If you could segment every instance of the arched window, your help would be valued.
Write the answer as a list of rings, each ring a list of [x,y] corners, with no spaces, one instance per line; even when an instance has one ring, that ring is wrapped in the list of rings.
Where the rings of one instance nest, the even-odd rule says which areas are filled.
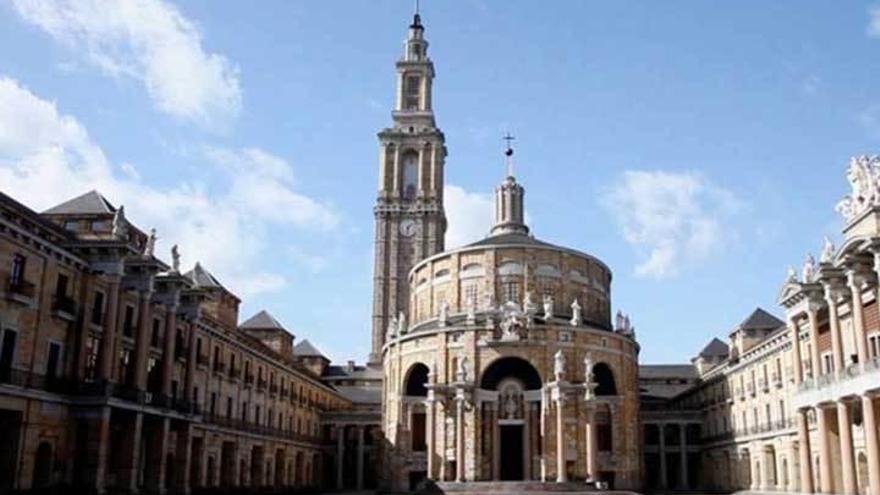
[[[427,390],[425,386],[428,381],[429,370],[427,366],[421,363],[417,363],[411,367],[405,382],[405,395],[410,396],[414,396],[427,397]]]
[[[414,200],[417,194],[418,170],[418,155],[413,152],[407,152],[403,158],[403,175],[402,194],[404,199],[409,200]]]
[[[617,395],[616,385],[613,373],[609,366],[604,363],[597,363],[593,368],[594,379],[597,384],[595,391],[596,396],[612,396]]]

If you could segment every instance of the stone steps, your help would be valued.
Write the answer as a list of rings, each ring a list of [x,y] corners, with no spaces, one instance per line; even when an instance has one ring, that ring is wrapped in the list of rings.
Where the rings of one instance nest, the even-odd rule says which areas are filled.
[[[478,481],[476,482],[436,482],[420,491],[420,493],[429,494],[480,495],[488,494],[497,495],[513,495],[527,493],[531,495],[549,495],[568,494],[579,495],[583,494],[595,495],[599,494],[618,495],[634,495],[633,492],[602,490],[598,490],[594,487],[583,482],[568,482],[564,483],[531,481]]]

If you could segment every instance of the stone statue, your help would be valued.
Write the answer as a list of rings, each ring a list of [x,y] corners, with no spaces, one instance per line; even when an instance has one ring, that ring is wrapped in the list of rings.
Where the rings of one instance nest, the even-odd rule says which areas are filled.
[[[457,366],[456,375],[457,381],[462,382],[467,382],[469,374],[469,366],[468,359],[466,355],[462,354],[457,361]]]
[[[485,293],[483,299],[483,306],[482,306],[484,310],[489,310],[493,308],[494,308],[494,301],[492,295],[488,293]]]
[[[397,330],[398,335],[402,335],[406,334],[408,330],[407,325],[405,313],[401,311],[398,316],[397,321]]]
[[[619,330],[620,329],[624,326],[624,317],[622,311],[618,310],[618,311],[615,318],[615,329]]]
[[[396,337],[396,333],[398,324],[396,317],[391,317],[388,322],[388,327],[386,333],[386,340],[392,340]]]
[[[527,322],[527,318],[516,303],[512,302],[507,302],[499,308],[501,315],[501,320],[499,325],[502,331],[502,340],[520,340],[520,331],[526,327]]]
[[[583,361],[584,365],[584,377],[585,395],[585,399],[589,400],[594,397],[594,390],[595,385],[593,381],[594,377],[593,372],[593,368],[594,364],[590,354],[588,352],[585,356]]]
[[[544,321],[549,321],[553,316],[553,311],[554,301],[552,296],[546,293],[543,298],[543,317]]]
[[[793,265],[789,265],[787,269],[787,273],[786,280],[787,283],[797,283],[798,281],[797,270]]]
[[[582,309],[576,297],[571,305],[572,313],[572,318],[570,321],[571,326],[579,326],[582,322]]]
[[[111,235],[115,238],[121,238],[127,236],[127,222],[125,218],[124,210],[124,206],[120,204],[120,207],[115,211],[112,223],[112,228]]]
[[[564,354],[561,349],[555,353],[554,358],[554,374],[556,381],[563,381],[565,374],[566,359]]]
[[[474,325],[476,322],[476,303],[475,298],[472,296],[468,298],[466,310],[466,325]]]
[[[833,261],[835,251],[835,247],[832,240],[826,235],[823,240],[823,246],[820,258],[820,263],[832,263]]]
[[[171,247],[172,265],[172,271],[175,273],[179,273],[180,265],[180,256],[178,247],[177,243]]]
[[[802,279],[803,283],[813,283],[815,275],[815,267],[816,263],[814,258],[812,254],[808,253],[805,259],[802,272]]]
[[[151,228],[150,233],[145,244],[143,252],[144,257],[152,257],[154,254],[155,244],[157,239],[156,232],[156,228]]]
[[[847,179],[851,188],[851,194],[843,198],[837,205],[835,209],[842,214],[847,222],[854,220],[857,216],[872,206],[877,206],[880,201],[880,156],[863,156],[852,157],[847,172]]]
[[[439,326],[445,327],[447,323],[449,310],[449,306],[448,302],[444,300],[440,304],[438,320]]]
[[[537,308],[536,304],[532,300],[532,295],[531,291],[526,291],[525,296],[523,303],[523,311],[530,320],[537,312]]]

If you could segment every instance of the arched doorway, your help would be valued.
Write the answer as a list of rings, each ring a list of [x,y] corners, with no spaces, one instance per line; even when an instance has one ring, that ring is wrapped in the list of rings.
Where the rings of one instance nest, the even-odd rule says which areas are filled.
[[[482,478],[498,480],[518,480],[533,479],[539,470],[534,466],[540,447],[540,413],[542,381],[539,372],[527,361],[518,357],[505,357],[495,361],[486,368],[480,379],[480,388],[494,393],[495,400],[483,402],[481,406],[481,452],[491,460],[491,468],[482,473]]]
[[[613,372],[610,367],[610,366],[605,363],[601,362],[594,365],[593,370],[594,381],[596,382],[595,395],[600,396],[613,396],[617,395],[617,391],[616,384]]]
[[[50,443],[46,442],[41,442],[38,447],[35,456],[33,476],[33,488],[42,488],[50,485],[51,480],[52,466],[53,462],[52,455],[52,447]]]
[[[404,383],[404,395],[410,400],[406,400],[409,423],[410,438],[409,447],[412,452],[425,452],[427,448],[426,440],[427,426],[427,417],[423,399],[428,395],[427,385],[430,371],[424,363],[416,363],[407,371]],[[427,473],[423,473],[420,477],[424,477]]]

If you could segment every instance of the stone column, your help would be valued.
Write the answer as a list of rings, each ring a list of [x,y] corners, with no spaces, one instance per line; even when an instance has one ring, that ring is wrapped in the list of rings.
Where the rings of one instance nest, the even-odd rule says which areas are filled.
[[[597,435],[596,414],[595,407],[587,406],[586,444],[587,481],[595,481],[599,479],[598,466],[598,446]]]
[[[686,425],[683,423],[679,425],[680,441],[680,487],[683,489],[687,489],[689,485],[688,476],[687,454],[686,429]]]
[[[392,176],[393,185],[392,189],[394,197],[396,198],[400,196],[400,189],[402,181],[400,174],[400,157],[401,159],[400,147],[396,145],[394,148],[393,167],[393,178]]]
[[[177,490],[176,493],[184,495],[189,495],[190,491],[191,445],[191,423],[185,423],[180,429],[177,434],[177,440],[175,460],[176,464],[175,473],[177,478],[176,483]]]
[[[135,388],[140,391],[145,391],[147,388],[147,371],[146,366],[149,350],[151,326],[151,305],[152,292],[148,290],[140,292],[140,297],[138,314],[139,318],[138,329],[136,338],[136,342],[134,364],[134,380]]]
[[[436,480],[435,473],[436,469],[435,464],[435,452],[436,444],[435,437],[436,433],[435,418],[435,409],[433,396],[433,391],[429,391],[429,398],[425,401],[426,415],[426,459],[427,479],[432,480]]]
[[[845,366],[844,362],[842,341],[837,304],[840,295],[838,290],[833,289],[826,285],[825,290],[826,301],[828,308],[828,313],[832,344],[832,354],[834,369],[837,373],[842,372]]]
[[[161,394],[165,396],[166,400],[170,400],[173,369],[175,358],[176,335],[177,329],[177,304],[168,306],[167,310],[165,326],[165,338],[163,344],[162,377],[161,384]]]
[[[799,334],[799,330],[796,319],[793,317],[789,317],[789,325],[791,337],[792,347],[793,364],[794,382],[797,388],[803,380],[803,369]]]
[[[357,490],[363,490],[364,486],[364,425],[358,425],[357,428],[357,453],[356,476],[356,482]]]
[[[858,274],[851,270],[847,274],[848,281],[851,293],[851,302],[853,326],[853,330],[856,342],[857,354],[860,366],[864,366],[868,359],[868,350],[864,321],[863,309],[861,297],[861,286]]]
[[[455,447],[456,451],[456,482],[462,482],[465,480],[465,444],[464,446],[465,434],[464,409],[465,408],[464,397],[456,397],[456,419],[455,423],[456,443]],[[463,391],[459,390],[460,394]]]
[[[108,285],[107,292],[107,296],[106,311],[104,315],[103,330],[101,343],[100,360],[98,374],[101,380],[106,381],[113,381],[113,370],[115,361],[115,340],[118,327],[117,323],[118,319],[118,302],[120,281],[118,277],[113,277]]]
[[[565,457],[565,437],[564,408],[565,400],[562,394],[562,390],[557,387],[558,396],[555,401],[556,407],[556,438],[557,458],[556,462],[557,468],[557,483],[563,483],[568,481]]]
[[[659,438],[660,468],[660,489],[668,489],[668,481],[666,465],[665,433],[666,423],[659,423],[659,428],[660,434]]]
[[[811,377],[814,381],[821,375],[821,364],[818,341],[818,321],[817,317],[818,309],[818,304],[812,302],[808,304],[808,309],[807,311],[810,329],[811,359]]]
[[[344,456],[344,426],[337,426],[337,451],[336,455],[337,463],[337,469],[336,486],[337,490],[343,490]]]
[[[138,471],[140,460],[143,422],[143,414],[138,412],[134,416],[132,427],[125,432],[125,439],[123,443],[123,450],[121,453],[124,459],[118,475],[119,483],[120,488],[131,493],[137,493]]]
[[[861,397],[863,416],[863,428],[865,432],[866,454],[867,458],[869,486],[868,495],[880,495],[880,440],[878,440],[877,422],[875,412],[875,405],[872,397],[866,395]]]
[[[816,407],[817,421],[817,439],[819,443],[820,459],[820,491],[829,494],[834,493],[830,438],[829,425],[829,420],[827,410],[822,406]]]
[[[82,477],[88,487],[93,487],[96,493],[101,494],[105,493],[105,486],[108,460],[107,456],[110,442],[110,429],[111,407],[97,407],[94,412],[89,414],[88,420],[88,430],[85,441],[87,446],[86,471]]]
[[[856,477],[850,417],[850,404],[843,400],[837,401],[837,413],[841,461],[843,492],[846,495],[857,495],[858,490]]]
[[[791,492],[796,492],[800,491],[797,485],[800,479],[800,474],[797,468],[798,462],[798,457],[795,452],[795,443],[793,440],[789,443],[788,466],[789,473],[787,473],[788,483],[785,489]],[[799,430],[798,434],[800,434]]]

